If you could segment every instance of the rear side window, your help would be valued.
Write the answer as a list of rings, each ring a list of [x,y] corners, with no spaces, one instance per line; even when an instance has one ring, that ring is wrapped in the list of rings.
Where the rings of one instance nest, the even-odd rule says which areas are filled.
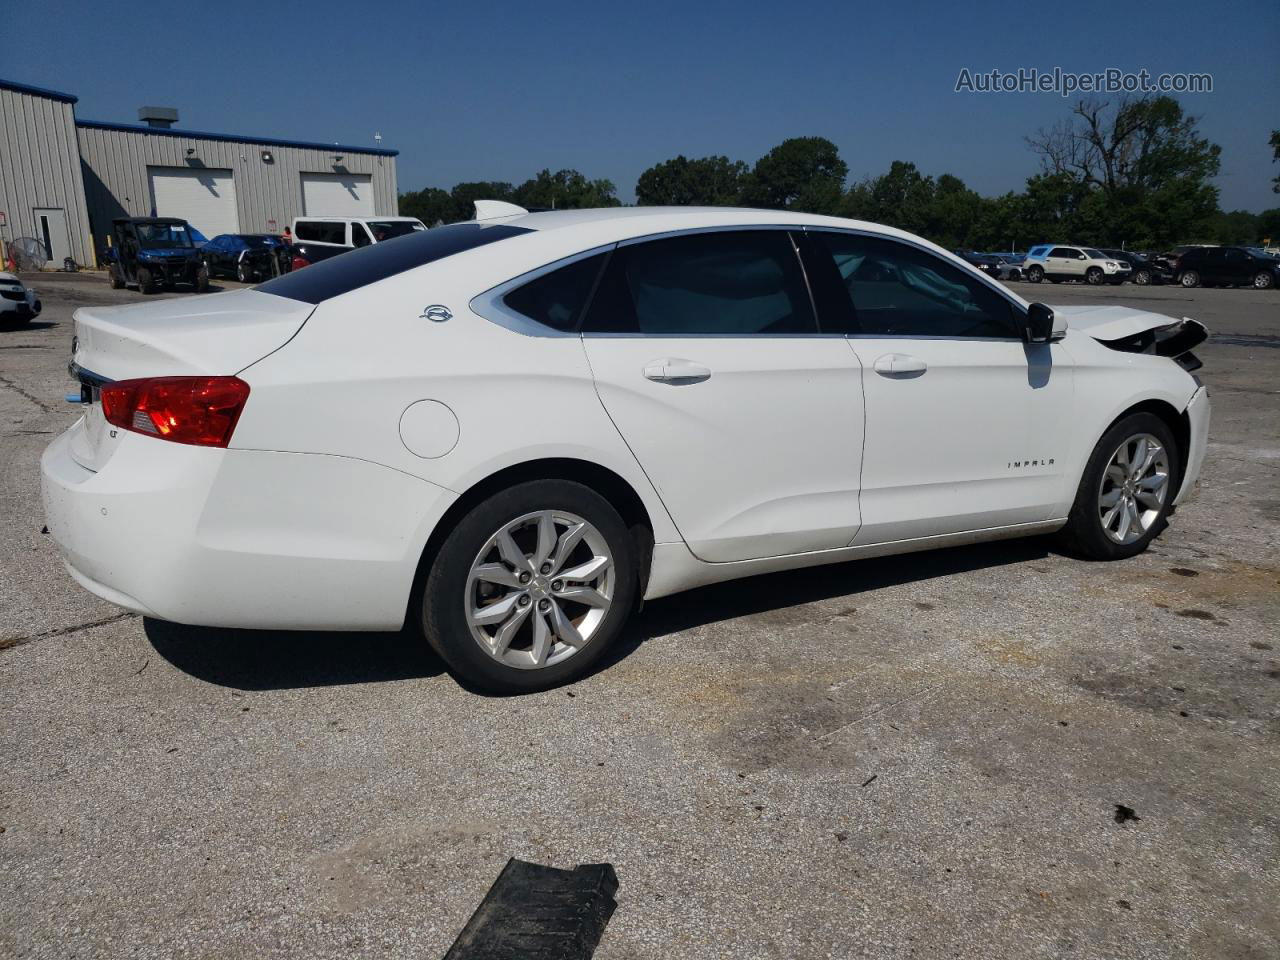
[[[383,243],[376,243],[283,275],[258,285],[258,291],[314,304],[420,266],[478,247],[531,232],[528,228],[502,224],[461,223],[418,232]]]
[[[621,246],[613,253],[583,328],[590,331],[672,336],[689,335],[769,335],[817,332],[816,321],[795,250],[787,231],[718,231]]]
[[[346,245],[346,222],[318,221],[298,221],[295,238],[302,241],[319,242],[342,245]]]
[[[562,331],[572,331],[577,329],[602,267],[608,254],[600,254],[583,259],[541,276],[507,294],[503,299],[504,304],[511,309],[545,326]]]

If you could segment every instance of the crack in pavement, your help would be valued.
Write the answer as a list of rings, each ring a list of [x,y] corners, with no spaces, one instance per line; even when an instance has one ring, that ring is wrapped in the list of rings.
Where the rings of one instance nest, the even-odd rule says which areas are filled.
[[[22,397],[35,405],[43,411],[47,413],[53,413],[55,408],[47,404],[12,381],[5,377],[0,376],[0,385],[6,386]]]
[[[31,635],[0,639],[0,651],[13,648],[42,639],[65,635],[138,617],[140,615],[129,612],[123,612],[108,617],[76,625],[59,628]]]

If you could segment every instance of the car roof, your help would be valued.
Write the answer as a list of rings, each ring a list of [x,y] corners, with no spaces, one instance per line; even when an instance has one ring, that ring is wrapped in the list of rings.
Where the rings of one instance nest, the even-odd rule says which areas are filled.
[[[129,218],[117,218],[113,220],[113,224],[130,223],[151,223],[171,225],[189,225],[184,219],[178,218],[146,217],[131,217]]]

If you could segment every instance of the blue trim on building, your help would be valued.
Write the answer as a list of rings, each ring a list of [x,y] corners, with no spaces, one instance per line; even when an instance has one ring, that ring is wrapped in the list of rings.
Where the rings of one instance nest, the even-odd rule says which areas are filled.
[[[312,149],[324,151],[368,154],[393,157],[398,156],[399,151],[395,150],[329,143],[297,141],[254,136],[205,132],[178,128],[160,128],[143,125],[116,123],[76,119],[76,126],[79,127],[193,139],[248,143],[259,145]]]
[[[74,104],[78,102],[78,98],[70,94],[11,81],[0,78],[0,89],[5,89],[27,94],[51,99],[67,103]]]

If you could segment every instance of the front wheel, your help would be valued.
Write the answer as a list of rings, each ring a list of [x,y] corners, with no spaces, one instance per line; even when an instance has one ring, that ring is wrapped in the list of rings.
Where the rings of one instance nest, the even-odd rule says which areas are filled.
[[[1102,283],[1104,278],[1103,271],[1097,267],[1092,267],[1087,270],[1085,277],[1086,282],[1090,285],[1098,285]]]
[[[1260,271],[1253,279],[1253,288],[1262,290],[1271,288],[1274,284],[1274,279],[1271,273],[1264,271]]]
[[[208,291],[210,276],[208,266],[202,263],[197,269],[194,280],[194,287],[196,292],[201,293]]]
[[[253,282],[253,273],[247,264],[242,261],[237,265],[236,272],[237,281],[245,285]]]
[[[1135,272],[1133,276],[1133,282],[1137,285],[1143,286],[1150,285],[1152,280],[1152,276],[1149,270],[1143,269]]]
[[[1096,446],[1086,466],[1068,521],[1060,537],[1071,551],[1088,559],[1111,560],[1129,558],[1143,551],[1167,524],[1167,516],[1175,495],[1179,461],[1176,441],[1165,422],[1151,413],[1136,413],[1122,419],[1107,431]]]
[[[1188,270],[1182,273],[1179,278],[1180,285],[1185,288],[1193,288],[1199,286],[1200,282],[1200,276],[1196,271]]]
[[[150,270],[145,267],[138,267],[136,274],[139,291],[144,294],[150,294],[154,292],[156,288],[156,282]]]
[[[423,591],[422,624],[427,640],[459,677],[475,687],[502,694],[541,691],[577,678],[587,672],[621,631],[634,604],[637,585],[635,550],[625,524],[609,502],[586,486],[561,479],[521,483],[478,504],[448,535],[433,563]]]

